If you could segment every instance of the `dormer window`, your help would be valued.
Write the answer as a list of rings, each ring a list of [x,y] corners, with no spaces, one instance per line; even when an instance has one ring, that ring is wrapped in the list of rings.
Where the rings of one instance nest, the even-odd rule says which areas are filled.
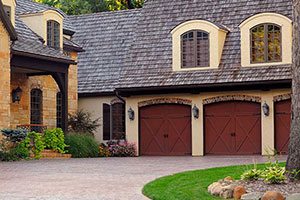
[[[251,63],[259,63],[276,62],[280,62],[281,60],[281,27],[277,25],[273,24],[260,24],[251,29]]]
[[[11,7],[9,6],[4,5],[3,7],[5,12],[7,15],[10,20],[11,18]]]
[[[204,31],[197,30],[193,30],[185,33],[181,36],[182,50],[182,68],[189,68],[208,67],[209,65],[209,33],[208,33]]]
[[[60,24],[57,22],[52,20],[48,20],[50,21],[47,21],[47,46],[52,47],[58,49],[60,48]]]

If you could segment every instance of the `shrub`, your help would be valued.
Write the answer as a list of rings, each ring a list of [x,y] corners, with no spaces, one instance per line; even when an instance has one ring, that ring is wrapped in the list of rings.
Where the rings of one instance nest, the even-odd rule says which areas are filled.
[[[95,141],[93,137],[86,135],[80,134],[82,135],[76,134],[71,134],[69,133],[65,138],[65,143],[69,146],[66,148],[71,155],[72,153],[72,157],[77,158],[84,158],[95,157],[99,156],[99,144]]]
[[[91,115],[89,112],[85,112],[82,110],[80,110],[73,114],[69,114],[68,124],[70,133],[71,132],[80,133],[86,133],[92,136],[94,135],[94,131],[100,126],[99,121],[99,119],[93,120],[91,119]]]
[[[102,143],[101,145],[100,143],[99,150],[99,156],[102,157],[107,157],[111,156],[111,151],[110,153],[109,147]]]
[[[118,144],[113,144],[109,146],[109,149],[112,156],[119,157],[135,157],[136,155],[136,147],[135,143],[121,142]]]
[[[261,170],[257,170],[256,168],[252,169],[246,171],[241,175],[241,179],[244,180],[250,180],[250,181],[254,180],[258,180],[261,176],[262,172]]]
[[[65,143],[64,138],[64,134],[62,130],[63,129],[58,128],[56,129],[50,129],[45,131],[44,133],[43,140],[45,143],[46,148],[51,149],[54,151],[58,151],[61,153],[66,153],[65,148],[67,146]]]
[[[265,180],[265,181],[270,183],[273,184],[279,184],[287,179],[285,175],[286,172],[285,167],[280,167],[277,159],[275,162],[276,163],[269,162],[269,166],[265,168],[265,169],[262,174],[262,176]]]
[[[20,142],[26,138],[27,136],[27,132],[26,130],[18,129],[2,129],[1,131],[3,136],[7,137],[10,141],[14,143],[19,142]]]

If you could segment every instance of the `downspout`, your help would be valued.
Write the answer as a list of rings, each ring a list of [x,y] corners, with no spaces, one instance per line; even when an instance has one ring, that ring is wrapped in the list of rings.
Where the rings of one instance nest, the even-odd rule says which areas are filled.
[[[120,99],[125,105],[126,103],[125,99],[120,96],[118,91],[115,92],[115,93],[118,99]]]

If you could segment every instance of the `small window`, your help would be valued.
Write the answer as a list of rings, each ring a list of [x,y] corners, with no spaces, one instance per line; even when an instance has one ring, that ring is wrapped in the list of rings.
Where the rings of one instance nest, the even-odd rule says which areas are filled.
[[[62,96],[61,92],[58,92],[56,96],[56,110],[57,124],[57,128],[62,128]]]
[[[103,104],[103,140],[120,140],[125,139],[125,104],[121,103],[116,103],[112,105],[107,104]]]
[[[58,49],[60,48],[60,24],[58,22],[51,20],[47,22],[47,46],[49,46]]]
[[[43,123],[42,116],[42,91],[39,89],[32,89],[31,92],[31,124],[41,124]]]
[[[185,33],[181,36],[182,48],[182,68],[189,68],[208,67],[209,65],[209,35],[207,32],[201,31],[194,31],[196,30]]]
[[[251,62],[254,63],[278,62],[282,61],[281,60],[281,27],[277,25],[271,24],[261,24],[251,29]]]
[[[9,6],[4,5],[3,7],[5,12],[7,15],[10,20],[11,18],[11,7]]]

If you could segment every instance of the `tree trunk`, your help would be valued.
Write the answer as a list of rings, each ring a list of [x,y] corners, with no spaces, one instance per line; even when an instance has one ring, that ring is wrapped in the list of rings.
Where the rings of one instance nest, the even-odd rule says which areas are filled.
[[[293,0],[293,59],[292,72],[293,76],[292,87],[292,117],[290,137],[289,153],[286,168],[291,172],[294,170],[300,170],[300,0]]]

